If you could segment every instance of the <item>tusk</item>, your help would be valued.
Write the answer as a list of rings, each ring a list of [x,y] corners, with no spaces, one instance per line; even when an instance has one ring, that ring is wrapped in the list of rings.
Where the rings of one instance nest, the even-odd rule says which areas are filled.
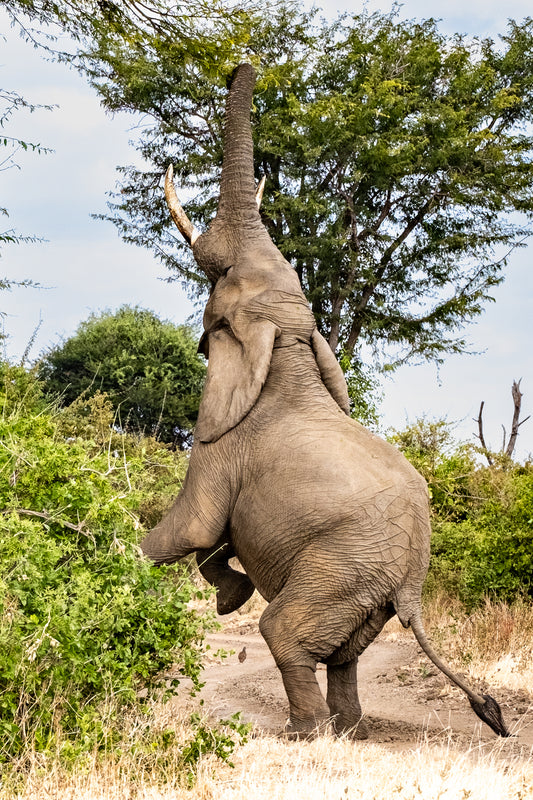
[[[177,196],[173,181],[173,166],[169,165],[165,175],[165,197],[172,217],[180,232],[188,243],[192,246],[201,234],[193,225],[187,216]]]
[[[266,176],[263,176],[257,188],[255,197],[258,210],[260,208],[262,199],[265,185],[266,181]]]

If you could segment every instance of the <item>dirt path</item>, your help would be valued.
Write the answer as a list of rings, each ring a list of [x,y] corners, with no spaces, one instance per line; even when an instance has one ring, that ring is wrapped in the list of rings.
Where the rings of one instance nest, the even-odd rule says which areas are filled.
[[[413,747],[426,737],[437,742],[451,741],[458,746],[470,747],[473,743],[493,744],[496,736],[477,720],[462,692],[452,687],[420,651],[415,641],[398,634],[382,634],[365,652],[359,662],[359,692],[363,711],[369,724],[370,742],[387,743],[394,749]],[[282,730],[288,718],[288,706],[280,674],[264,641],[258,631],[257,623],[228,621],[224,631],[211,635],[208,640],[213,654],[220,648],[234,653],[225,659],[209,656],[203,678],[205,685],[199,697],[186,702],[192,708],[202,699],[204,707],[214,719],[228,718],[237,711],[242,712],[242,720],[253,723],[255,731],[275,734]],[[533,751],[533,708],[526,695],[502,690],[492,690],[502,707],[507,724],[517,736],[507,741],[506,751],[530,756]],[[319,683],[325,693],[326,670],[321,664],[317,672]],[[246,647],[246,658],[240,662],[238,655]],[[178,705],[183,706],[183,696]]]

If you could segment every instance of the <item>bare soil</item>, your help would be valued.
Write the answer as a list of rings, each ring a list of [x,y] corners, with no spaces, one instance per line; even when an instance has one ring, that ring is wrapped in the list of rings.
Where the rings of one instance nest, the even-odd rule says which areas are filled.
[[[412,637],[385,630],[359,659],[359,694],[363,711],[369,727],[369,742],[386,744],[392,750],[409,749],[427,740],[464,749],[494,745],[496,737],[475,715],[463,693],[451,685],[424,655]],[[173,701],[183,709],[192,710],[200,706],[212,719],[226,719],[239,710],[243,721],[252,723],[255,735],[281,733],[288,719],[288,704],[280,675],[267,646],[259,632],[257,622],[234,614],[225,619],[223,630],[208,637],[210,648],[202,680],[206,682],[199,696],[186,699],[186,692]],[[475,687],[484,692],[489,691],[500,703],[507,725],[514,735],[512,739],[503,740],[506,754],[531,757],[533,753],[533,703],[526,693],[486,687],[482,682]],[[326,687],[326,669],[320,664],[316,674],[324,694]],[[220,649],[233,652],[225,659],[215,654]],[[238,659],[245,646],[247,657]]]

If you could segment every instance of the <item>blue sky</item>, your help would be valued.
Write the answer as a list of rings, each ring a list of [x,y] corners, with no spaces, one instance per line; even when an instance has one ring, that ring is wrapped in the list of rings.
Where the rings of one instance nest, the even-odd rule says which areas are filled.
[[[5,14],[0,11],[0,30],[7,39],[0,42],[0,80],[3,87],[17,91],[34,103],[58,104],[53,111],[20,112],[6,132],[53,148],[54,154],[19,153],[16,159],[21,168],[1,172],[1,205],[7,207],[11,217],[2,223],[2,229],[13,226],[19,234],[32,233],[46,238],[48,243],[4,247],[0,273],[13,279],[32,278],[48,289],[16,289],[1,294],[1,307],[7,314],[3,325],[8,336],[6,355],[18,360],[40,319],[43,319],[32,355],[74,332],[78,324],[93,311],[129,303],[153,309],[159,315],[181,324],[194,310],[179,285],[165,283],[166,272],[150,253],[121,242],[112,224],[93,220],[90,213],[105,212],[106,193],[115,186],[117,165],[135,162],[137,156],[128,141],[136,138],[135,118],[125,115],[105,116],[95,95],[82,78],[63,65],[47,61],[9,28]],[[485,435],[493,448],[500,447],[503,423],[509,430],[512,411],[511,380],[522,378],[524,416],[533,411],[533,332],[531,301],[533,293],[532,244],[511,256],[505,283],[494,291],[495,300],[477,323],[465,329],[474,355],[452,356],[439,369],[431,365],[404,367],[383,382],[382,427],[400,427],[422,415],[457,422],[457,437],[472,440],[480,401],[485,400]],[[505,30],[508,17],[520,20],[532,11],[528,0],[472,2],[407,0],[402,7],[402,17],[439,17],[442,31],[494,36]],[[533,449],[533,419],[522,426],[517,455],[524,459]],[[339,10],[360,11],[361,3],[322,3],[328,16]],[[388,4],[368,3],[368,8],[390,9]]]

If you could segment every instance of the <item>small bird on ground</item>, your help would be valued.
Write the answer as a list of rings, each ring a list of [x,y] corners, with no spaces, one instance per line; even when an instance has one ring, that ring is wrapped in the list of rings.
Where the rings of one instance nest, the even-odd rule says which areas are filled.
[[[247,655],[246,650],[246,646],[244,646],[240,652],[238,654],[238,659],[240,663],[243,663],[246,659]]]

